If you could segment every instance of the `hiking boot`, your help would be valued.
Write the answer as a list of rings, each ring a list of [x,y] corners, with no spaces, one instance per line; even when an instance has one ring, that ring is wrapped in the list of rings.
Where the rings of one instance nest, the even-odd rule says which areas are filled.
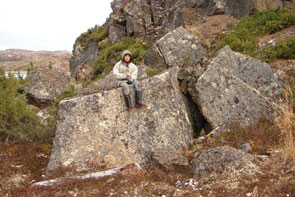
[[[142,101],[142,92],[140,91],[135,91],[135,104],[136,102],[135,107],[140,108],[147,108],[147,105],[143,104]]]
[[[124,95],[124,97],[127,108],[128,111],[132,111],[133,110],[132,103],[129,93],[128,95]]]

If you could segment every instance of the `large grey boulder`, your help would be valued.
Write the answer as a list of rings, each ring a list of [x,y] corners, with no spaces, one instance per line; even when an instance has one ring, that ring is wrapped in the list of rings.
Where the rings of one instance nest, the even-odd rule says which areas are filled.
[[[69,75],[68,73],[55,70],[45,69],[47,70],[38,70],[34,71],[29,74],[29,81],[30,79],[29,85],[25,88],[25,92],[29,98],[29,102],[37,106],[42,107],[52,104],[57,97],[61,95],[64,91],[64,90],[70,86],[69,79]]]
[[[162,58],[167,67],[181,66],[185,64],[187,66],[191,66],[196,64],[202,61],[202,59],[206,54],[206,50],[199,41],[196,40],[191,32],[182,27],[178,27],[178,28],[168,33],[163,37],[159,40],[157,42],[150,50],[147,55],[146,59],[152,59],[158,61],[153,61],[147,60],[146,63],[149,63],[148,66],[155,67],[159,67],[160,64],[162,68],[163,63]]]
[[[221,174],[226,175],[228,179],[235,178],[239,178],[236,176],[252,176],[260,172],[259,162],[258,159],[251,155],[240,150],[227,146],[221,146],[219,147],[213,148],[199,152],[195,153],[191,162],[193,171],[196,175],[201,176],[208,176],[214,174]]]
[[[199,107],[203,115],[213,128],[223,130],[235,122],[239,123],[241,127],[245,127],[255,123],[263,116],[270,117],[275,115],[275,111],[274,109],[276,105],[274,102],[275,98],[279,96],[282,85],[279,81],[277,76],[273,72],[268,64],[254,58],[234,52],[226,45],[212,60],[205,71],[203,73],[195,82],[191,79],[188,90],[194,101]]]
[[[252,13],[253,9],[253,0],[201,0],[197,2],[196,7],[197,11],[208,15],[212,15],[223,14],[233,16],[236,18],[241,18],[247,16],[248,16]]]
[[[154,150],[165,149],[173,150],[177,151],[189,146],[192,141],[193,130],[191,125],[184,98],[179,89],[177,78],[178,69],[174,68],[156,76],[141,81],[143,92],[144,90],[144,102],[148,105],[148,109],[136,109],[130,113],[126,109],[121,88],[101,92],[94,94],[61,101],[59,105],[55,140],[50,160],[47,169],[49,171],[62,167],[73,167],[78,171],[101,167],[109,168],[134,162],[143,163],[150,161]]]

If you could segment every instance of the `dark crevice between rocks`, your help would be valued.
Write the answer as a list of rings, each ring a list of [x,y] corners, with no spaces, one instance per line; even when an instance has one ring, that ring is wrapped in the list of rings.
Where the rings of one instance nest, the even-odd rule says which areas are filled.
[[[201,112],[198,106],[193,100],[191,96],[187,93],[188,94],[184,94],[184,98],[185,96],[188,111],[190,120],[193,128],[194,134],[194,138],[196,138],[200,137],[203,132],[207,135],[208,134],[212,131],[212,127],[209,123],[205,118]]]
[[[44,109],[50,107],[54,104],[54,101],[53,100],[39,99],[39,100],[35,98],[35,97],[30,94],[27,94],[28,102],[28,104],[32,104],[31,105],[39,107],[40,109]]]

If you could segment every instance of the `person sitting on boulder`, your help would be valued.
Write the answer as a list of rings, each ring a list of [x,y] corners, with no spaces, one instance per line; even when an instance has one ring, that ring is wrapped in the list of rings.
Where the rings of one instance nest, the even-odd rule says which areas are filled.
[[[121,61],[117,62],[114,67],[113,69],[113,73],[114,75],[118,81],[118,87],[122,87],[124,96],[128,111],[132,111],[133,109],[132,102],[131,102],[129,85],[131,85],[132,84],[135,90],[135,107],[140,107],[145,108],[148,106],[142,103],[142,92],[140,88],[139,87],[140,84],[137,80],[138,70],[137,66],[133,63],[132,64],[133,57],[131,53],[127,50],[125,50],[124,52],[123,50]]]

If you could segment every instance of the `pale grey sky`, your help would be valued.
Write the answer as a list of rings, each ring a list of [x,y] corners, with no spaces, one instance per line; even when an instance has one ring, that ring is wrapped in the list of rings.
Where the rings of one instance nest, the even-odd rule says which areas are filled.
[[[0,50],[11,48],[35,50],[71,50],[76,39],[81,33],[86,32],[88,28],[103,24],[112,12],[110,4],[112,0],[0,0]]]

